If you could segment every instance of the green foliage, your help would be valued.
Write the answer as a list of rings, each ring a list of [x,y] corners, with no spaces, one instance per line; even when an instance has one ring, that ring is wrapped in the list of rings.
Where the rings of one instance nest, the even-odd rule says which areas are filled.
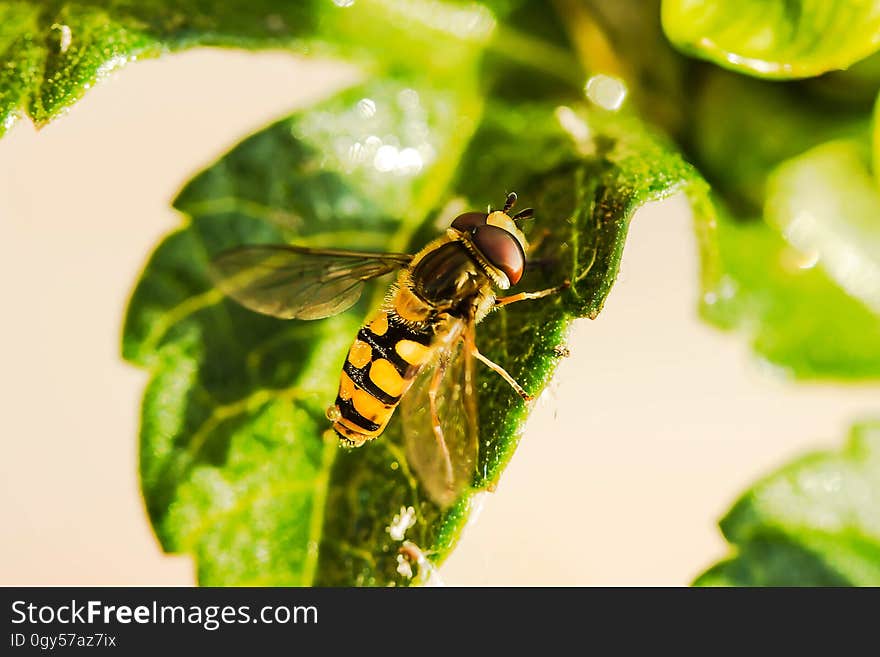
[[[721,328],[740,329],[749,337],[756,352],[793,375],[804,378],[877,379],[880,375],[880,317],[863,303],[844,292],[815,262],[814,256],[797,252],[778,234],[761,221],[736,222],[723,212],[719,218],[717,235],[723,276],[717,289],[704,298],[703,315]]]
[[[724,536],[735,548],[734,556],[714,566],[697,578],[695,584],[703,586],[880,586],[880,428],[880,424],[875,422],[855,426],[848,443],[840,452],[820,452],[800,458],[763,479],[741,497],[720,523]]]
[[[324,0],[281,2],[274,0],[230,0],[221,4],[197,0],[170,3],[166,0],[33,0],[0,0],[0,75],[0,136],[23,111],[39,126],[58,116],[108,73],[132,61],[195,46],[224,46],[246,48],[284,47],[301,54],[350,57],[366,69],[392,66],[403,71],[414,65],[442,77],[454,76],[462,63],[461,54],[473,52],[473,44],[486,41],[495,26],[492,14],[481,5],[455,6],[424,0],[342,4]],[[411,53],[421,49],[426,41],[432,44],[432,57],[411,58]]]
[[[386,530],[403,507],[414,507],[417,523],[406,536],[438,563],[456,541],[477,493],[493,486],[514,450],[527,409],[500,378],[487,371],[479,372],[481,450],[475,481],[448,510],[433,504],[405,458],[398,416],[381,439],[356,450],[341,450],[323,439],[323,409],[333,400],[343,358],[369,303],[360,304],[358,311],[320,322],[286,322],[252,314],[224,300],[211,288],[205,269],[210,256],[233,245],[266,241],[381,249],[406,245],[423,222],[429,222],[422,234],[435,234],[450,218],[442,209],[455,199],[463,207],[481,207],[513,187],[537,210],[532,234],[545,233],[542,252],[555,255],[554,265],[529,275],[522,289],[546,287],[570,277],[574,287],[565,297],[513,306],[483,322],[478,335],[481,351],[505,364],[529,391],[539,392],[552,372],[570,319],[598,313],[616,275],[630,217],[637,206],[692,184],[694,171],[634,119],[577,106],[562,110],[565,120],[594,135],[581,141],[564,130],[554,103],[512,107],[494,102],[483,114],[468,96],[433,91],[429,86],[376,82],[344,93],[323,105],[284,120],[246,140],[191,182],[174,204],[191,217],[186,227],[167,236],[154,253],[131,300],[124,340],[126,358],[152,371],[143,409],[141,473],[149,513],[165,549],[196,553],[202,584],[406,584],[409,580],[396,572],[398,543]],[[372,134],[394,135],[400,147],[418,148],[425,134],[435,159],[419,173],[379,172],[360,150]],[[467,137],[481,115],[483,119],[469,147]],[[528,145],[517,138],[528,125]],[[450,178],[461,159],[460,174]]]
[[[864,144],[852,140],[826,143],[786,162],[775,171],[769,182],[765,213],[768,223],[784,234],[794,248],[823,263],[823,268],[840,287],[876,313],[880,313],[880,194],[868,168],[867,149]]]
[[[671,41],[688,53],[737,71],[761,77],[782,79],[808,77],[847,67],[875,52],[880,46],[880,12],[873,0],[850,0],[843,2],[832,0],[663,0],[663,26]]]
[[[757,353],[795,377],[810,378],[876,379],[880,374],[880,310],[874,295],[879,294],[872,246],[880,236],[878,196],[865,161],[872,117],[867,106],[830,100],[803,84],[784,84],[753,80],[708,70],[696,95],[691,148],[698,167],[707,175],[724,211],[720,213],[716,241],[721,279],[718,294],[711,293],[703,307],[703,316],[722,328],[737,328],[748,335]]]
[[[692,147],[703,171],[729,204],[742,214],[758,213],[764,206],[767,175],[780,163],[824,142],[842,138],[864,139],[870,130],[870,116],[860,107],[810,97],[809,91],[801,86],[754,80],[719,71],[706,71],[697,93],[693,113]]]

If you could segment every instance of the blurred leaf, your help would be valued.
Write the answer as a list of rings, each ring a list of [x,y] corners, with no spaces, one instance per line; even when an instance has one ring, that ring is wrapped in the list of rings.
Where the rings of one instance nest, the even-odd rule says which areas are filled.
[[[381,439],[354,450],[341,450],[321,437],[328,425],[322,411],[333,399],[346,351],[370,305],[367,299],[349,313],[321,322],[286,322],[252,314],[223,299],[210,286],[204,268],[211,255],[235,244],[276,241],[394,250],[405,249],[417,227],[426,240],[441,232],[457,209],[499,203],[513,187],[536,212],[529,237],[543,241],[536,256],[544,265],[529,272],[519,288],[534,289],[572,279],[574,289],[562,297],[515,305],[484,320],[477,336],[482,352],[504,364],[532,393],[539,393],[552,373],[571,318],[598,313],[615,278],[629,221],[637,206],[685,188],[703,190],[690,167],[632,117],[576,107],[558,109],[554,104],[491,105],[461,162],[457,183],[449,183],[481,108],[466,84],[459,95],[437,91],[427,83],[405,85],[385,82],[348,92],[324,105],[285,120],[249,138],[192,181],[175,202],[191,218],[187,226],[165,238],[152,256],[131,300],[124,336],[124,357],[152,372],[144,399],[141,435],[141,480],[151,520],[165,550],[195,553],[202,584],[403,584],[423,582],[451,550],[480,493],[494,485],[515,449],[528,410],[496,374],[479,370],[481,450],[473,483],[449,509],[432,503],[406,461],[397,415]],[[406,534],[429,558],[413,581],[398,573],[398,541],[386,530],[402,509],[413,506],[417,522]],[[422,171],[377,172],[375,138],[396,149],[414,148],[426,158]],[[369,295],[377,302],[382,286]]]
[[[706,71],[697,91],[693,109],[692,133],[689,140],[699,167],[717,190],[737,209],[750,215],[764,206],[766,179],[776,165],[817,145],[833,139],[854,137],[863,138],[868,134],[870,117],[866,111],[809,98],[804,88],[792,83],[786,84],[751,79],[721,71]]]
[[[488,49],[483,69],[487,87],[491,87],[493,98],[513,103],[554,98],[582,97],[586,75],[573,53],[564,23],[565,18],[554,11],[548,11],[547,3],[533,0],[519,0],[506,12]]]
[[[871,158],[872,162],[872,168],[875,180],[880,186],[880,95],[878,95],[874,106],[872,128],[872,136],[871,140],[872,148]]]
[[[842,281],[854,279],[841,268],[873,260],[869,254],[854,262],[844,253],[847,244],[854,244],[855,254],[869,252],[880,231],[873,209],[875,192],[860,156],[852,152],[853,147],[821,146],[826,140],[847,137],[866,139],[870,117],[860,109],[844,108],[808,96],[803,87],[748,79],[720,72],[708,72],[696,98],[691,144],[697,162],[729,209],[719,218],[719,230],[714,233],[723,279],[717,292],[710,292],[702,311],[706,318],[724,328],[740,328],[751,337],[756,352],[797,377],[865,379],[880,376],[880,316],[869,300],[880,288],[860,275],[859,291]],[[812,231],[810,237],[789,230],[795,219],[815,216],[814,226],[833,226],[834,230]]]
[[[765,213],[766,220],[784,235],[790,244],[820,266],[846,292],[880,315],[880,195],[867,164],[867,148],[854,141],[839,141],[825,144],[785,163],[776,170],[769,182]]]
[[[723,534],[735,548],[735,555],[711,568],[694,581],[697,586],[880,586],[880,422],[855,426],[845,448],[839,452],[819,452],[799,459],[760,481],[739,500],[720,523]]]
[[[226,46],[246,48],[288,48],[299,54],[345,55],[366,68],[392,64],[397,69],[432,72],[445,79],[453,76],[475,45],[484,43],[492,33],[495,20],[485,5],[445,3],[432,0],[386,0],[381,3],[338,3],[327,0],[300,0],[291,3],[272,0],[233,0],[222,3],[206,3],[201,0],[132,2],[128,0],[36,0],[32,2],[0,0],[0,95],[0,135],[25,111],[39,127],[75,103],[100,78],[129,62],[195,46]],[[506,3],[492,3],[502,9]]]
[[[663,33],[660,23],[660,0],[617,0],[610,2],[599,0],[555,0],[556,5],[565,18],[565,26],[575,46],[583,68],[591,74],[608,74],[626,81],[628,92],[641,115],[675,137],[683,130],[690,100],[686,88],[692,62],[673,49]]]
[[[805,79],[801,83],[811,94],[830,102],[839,107],[848,107],[864,111],[872,105],[880,88],[880,52],[874,54],[856,63],[846,70],[829,72],[816,78]],[[808,104],[804,109],[811,109]]]
[[[838,285],[841,275],[830,278],[823,264],[805,270],[808,261],[781,236],[782,218],[771,229],[762,219],[769,176],[783,163],[831,139],[864,139],[870,130],[870,115],[859,102],[834,102],[803,83],[776,83],[746,78],[716,69],[688,70],[675,56],[644,44],[657,41],[649,29],[651,9],[641,2],[595,3],[589,0],[562,0],[559,5],[568,12],[568,24],[586,69],[608,71],[624,77],[634,99],[651,97],[651,89],[675,98],[684,119],[665,121],[648,108],[648,115],[670,128],[682,127],[677,136],[707,176],[726,211],[718,218],[719,230],[699,232],[703,265],[703,317],[723,328],[739,328],[749,335],[758,354],[787,372],[803,378],[874,378],[880,374],[880,319],[864,302],[877,288],[853,296]],[[855,201],[853,185],[868,197],[863,170],[837,191],[838,178],[832,171],[811,189],[810,201],[800,201],[796,191],[784,196],[778,184],[768,208],[820,206],[848,214]],[[871,233],[871,204],[867,201],[859,213],[862,230]],[[639,73],[655,61],[667,74],[647,78]],[[866,61],[858,73],[869,80],[873,74],[873,63]],[[845,238],[827,236],[825,251]],[[863,241],[863,251],[870,251],[872,240]],[[650,15],[638,17],[638,9]]]
[[[722,278],[718,290],[709,293],[703,306],[704,317],[722,328],[739,329],[749,336],[756,352],[791,375],[803,378],[827,378],[864,379],[880,377],[880,316],[839,288],[820,267],[813,266],[810,258],[792,249],[781,236],[760,220],[744,222],[735,220],[721,212],[718,221],[717,240]]]
[[[684,52],[713,62],[721,66],[759,77],[783,79],[808,77],[847,67],[877,51],[880,46],[880,11],[873,0],[852,0],[845,2],[820,0],[663,0],[662,11],[663,27],[671,41]]]

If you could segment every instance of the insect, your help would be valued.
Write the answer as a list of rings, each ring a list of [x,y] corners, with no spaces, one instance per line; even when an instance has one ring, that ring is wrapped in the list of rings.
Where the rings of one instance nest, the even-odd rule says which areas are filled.
[[[495,292],[519,283],[526,266],[527,241],[517,222],[534,216],[531,208],[509,215],[518,197],[510,192],[501,211],[460,213],[443,235],[433,240],[415,255],[306,248],[292,245],[247,245],[220,254],[212,263],[212,273],[220,290],[251,310],[282,318],[319,319],[345,311],[356,302],[368,280],[397,271],[397,281],[391,285],[379,310],[359,330],[342,368],[337,398],[326,414],[343,443],[355,447],[381,436],[398,405],[403,413],[408,462],[415,469],[432,498],[440,504],[449,503],[461,485],[471,480],[476,464],[478,431],[474,365],[476,359],[503,377],[524,401],[532,398],[506,370],[482,354],[476,345],[475,326],[492,310],[516,302],[549,296],[567,288],[568,282],[553,288],[498,297]]]

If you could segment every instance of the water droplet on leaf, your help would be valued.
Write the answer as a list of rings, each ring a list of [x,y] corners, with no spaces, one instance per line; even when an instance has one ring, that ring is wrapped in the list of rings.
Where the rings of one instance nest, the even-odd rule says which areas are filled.
[[[588,98],[594,103],[604,109],[614,111],[619,109],[623,103],[627,94],[627,89],[623,81],[617,78],[603,74],[599,74],[592,77],[587,81],[585,91]]]

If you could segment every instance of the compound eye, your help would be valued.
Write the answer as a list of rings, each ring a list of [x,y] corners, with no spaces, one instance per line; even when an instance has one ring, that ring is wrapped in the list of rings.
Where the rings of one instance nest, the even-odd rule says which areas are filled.
[[[476,227],[486,225],[487,215],[486,213],[476,212],[467,212],[459,215],[452,223],[452,227],[463,232],[470,232]]]
[[[504,272],[512,285],[518,283],[522,276],[525,263],[525,256],[522,246],[515,236],[502,228],[492,225],[477,226],[473,231],[472,236],[475,245],[491,264]]]

